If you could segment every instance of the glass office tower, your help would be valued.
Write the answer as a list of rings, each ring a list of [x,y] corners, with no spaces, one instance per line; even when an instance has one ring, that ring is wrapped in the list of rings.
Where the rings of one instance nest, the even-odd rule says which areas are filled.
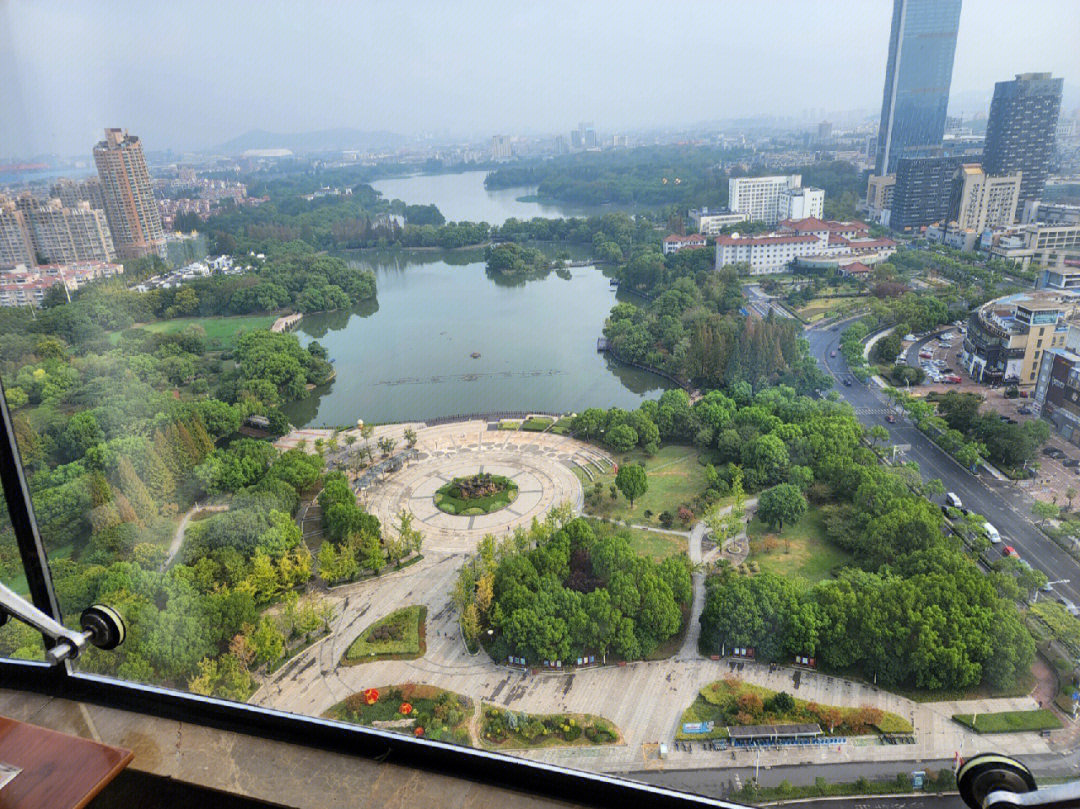
[[[930,156],[940,149],[945,127],[950,83],[956,46],[961,0],[894,0],[894,5],[877,152],[875,175],[891,174],[895,171],[898,158]]]

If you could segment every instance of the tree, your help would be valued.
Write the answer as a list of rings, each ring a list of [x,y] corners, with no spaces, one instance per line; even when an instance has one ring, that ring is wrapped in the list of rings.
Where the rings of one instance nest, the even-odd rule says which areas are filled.
[[[621,452],[627,452],[634,448],[638,442],[638,434],[633,428],[626,424],[619,424],[611,429],[606,436],[607,443],[614,449]]]
[[[405,428],[403,435],[406,442],[410,448],[415,447],[417,440],[417,434],[415,430],[411,428]]]
[[[795,486],[789,483],[783,483],[766,490],[759,495],[758,510],[758,517],[772,527],[776,527],[778,531],[782,531],[784,522],[792,523],[796,522],[804,515],[808,507],[806,499],[800,490]]]
[[[630,502],[632,509],[634,500],[645,494],[648,488],[648,482],[644,467],[640,464],[624,464],[619,468],[615,482],[617,487]]]
[[[1075,487],[1070,486],[1067,489],[1065,494],[1067,499],[1068,509],[1070,512],[1072,509],[1072,504],[1074,499],[1078,493]]]
[[[1048,503],[1041,501],[1035,501],[1031,507],[1031,512],[1037,518],[1039,525],[1045,525],[1047,520],[1057,518],[1060,510],[1059,507],[1052,503]]]
[[[396,439],[384,436],[377,441],[378,448],[381,451],[384,458],[389,457],[395,447],[397,442]]]

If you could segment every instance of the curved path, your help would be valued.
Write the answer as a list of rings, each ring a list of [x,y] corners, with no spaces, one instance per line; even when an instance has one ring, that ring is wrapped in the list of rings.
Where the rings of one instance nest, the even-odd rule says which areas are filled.
[[[338,615],[331,635],[303,652],[272,675],[251,699],[252,703],[317,716],[344,698],[367,687],[407,682],[434,685],[515,710],[543,713],[567,711],[598,714],[616,723],[625,739],[623,744],[593,748],[557,748],[520,752],[524,756],[591,771],[628,772],[656,766],[677,769],[711,766],[705,755],[672,750],[667,761],[644,760],[649,744],[672,739],[683,711],[703,686],[730,673],[727,662],[701,658],[696,651],[698,620],[704,594],[700,571],[695,576],[694,614],[684,644],[674,658],[558,673],[526,673],[495,664],[484,653],[468,656],[461,641],[451,595],[461,564],[483,534],[527,524],[550,506],[568,500],[580,511],[582,491],[572,465],[611,462],[596,448],[556,435],[489,431],[481,421],[418,429],[419,460],[361,493],[368,508],[392,524],[398,509],[407,504],[416,514],[425,534],[424,559],[415,565],[381,577],[335,588],[327,595]],[[945,758],[1003,746],[1017,755],[1048,751],[1047,741],[1026,733],[1007,738],[979,737],[951,721],[951,713],[1034,708],[1033,698],[973,701],[969,703],[917,703],[867,684],[805,671],[796,686],[793,670],[746,663],[740,674],[745,680],[824,704],[855,706],[869,704],[910,718],[916,726],[918,744],[883,746],[862,743],[762,752],[761,765],[901,760],[917,757]],[[495,512],[490,526],[467,525],[468,518],[442,514],[433,506],[423,515],[419,507],[447,474],[474,471],[481,465],[488,471],[509,471],[518,481],[537,481],[542,492],[533,499],[516,501],[517,513]],[[352,640],[371,623],[404,606],[421,604],[428,607],[426,655],[416,660],[385,660],[350,667],[339,664]],[[690,537],[691,554],[700,560],[702,529],[696,526]],[[400,427],[380,428],[375,437],[392,436]],[[443,519],[463,520],[457,529]]]
[[[394,524],[401,509],[415,515],[414,526],[424,534],[424,551],[462,552],[472,550],[483,535],[504,536],[518,526],[528,527],[534,518],[542,519],[551,508],[569,502],[576,514],[583,506],[583,489],[573,466],[612,462],[602,450],[567,437],[546,433],[489,430],[486,422],[469,421],[418,429],[416,448],[421,456],[406,467],[358,493],[362,503],[386,525]],[[510,477],[518,484],[518,498],[507,507],[488,515],[451,515],[438,510],[433,500],[436,490],[454,478],[484,472]]]
[[[203,511],[210,512],[228,511],[229,505],[215,505],[201,506],[196,504],[184,515],[175,532],[169,548],[166,560],[162,563],[162,570],[167,569],[181,550],[189,521],[196,514]]]

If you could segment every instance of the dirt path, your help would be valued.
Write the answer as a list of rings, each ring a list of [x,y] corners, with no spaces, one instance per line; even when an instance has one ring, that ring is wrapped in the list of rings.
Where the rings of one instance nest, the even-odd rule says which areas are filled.
[[[185,514],[177,527],[168,551],[167,557],[162,566],[163,571],[170,566],[182,547],[183,541],[189,521],[195,514],[201,511],[212,512],[218,512],[227,511],[230,506],[224,505],[217,505],[203,506],[195,505]]]
[[[480,738],[481,714],[481,700],[475,698],[473,713],[468,723],[467,727],[470,745],[475,748],[481,748]]]

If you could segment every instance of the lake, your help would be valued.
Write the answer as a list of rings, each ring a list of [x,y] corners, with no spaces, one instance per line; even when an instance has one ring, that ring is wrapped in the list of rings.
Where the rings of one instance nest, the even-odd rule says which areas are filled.
[[[472,171],[455,174],[419,175],[374,181],[370,184],[388,200],[399,199],[408,204],[435,204],[448,221],[472,221],[500,225],[510,217],[526,220],[536,217],[554,218],[591,216],[622,209],[617,206],[579,206],[518,201],[518,198],[535,194],[536,187],[522,187],[489,191],[483,186],[487,171]]]
[[[353,266],[376,271],[378,302],[367,302],[352,310],[306,315],[296,333],[304,346],[314,338],[326,347],[338,373],[335,380],[285,409],[295,426],[346,426],[359,419],[378,423],[507,411],[579,412],[588,406],[635,408],[643,399],[657,396],[670,385],[658,376],[619,364],[596,352],[596,342],[616,295],[603,272],[590,266],[563,270],[540,279],[510,283],[489,277],[479,252],[428,253],[401,251],[348,257]]]

